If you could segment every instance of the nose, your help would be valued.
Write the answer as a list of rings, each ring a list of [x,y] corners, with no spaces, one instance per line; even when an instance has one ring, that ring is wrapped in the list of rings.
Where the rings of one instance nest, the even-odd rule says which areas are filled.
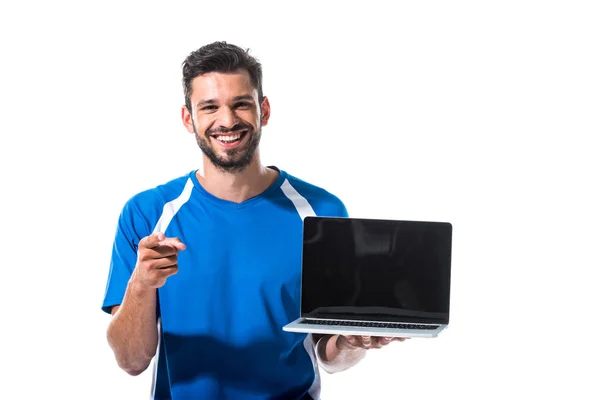
[[[230,129],[234,127],[239,121],[239,119],[234,110],[228,107],[222,107],[217,114],[217,118],[216,125],[220,127]]]

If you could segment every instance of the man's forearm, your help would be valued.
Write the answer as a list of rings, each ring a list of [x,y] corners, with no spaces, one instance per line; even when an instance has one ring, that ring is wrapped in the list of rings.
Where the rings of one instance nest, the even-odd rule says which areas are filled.
[[[149,365],[151,360],[155,354],[158,341],[158,335],[156,313],[156,289],[141,289],[130,281],[122,303],[114,315],[107,331],[107,338],[119,366],[128,373],[132,375],[140,375]]]
[[[318,340],[316,348],[324,370],[329,373],[334,373],[343,371],[355,365],[365,357],[367,349],[353,347],[348,345],[346,341],[340,339],[339,335],[325,335]]]

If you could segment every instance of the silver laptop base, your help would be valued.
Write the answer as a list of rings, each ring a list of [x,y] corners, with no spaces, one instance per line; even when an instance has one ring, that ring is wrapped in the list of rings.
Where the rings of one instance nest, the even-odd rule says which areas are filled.
[[[446,325],[435,325],[437,329],[410,329],[388,328],[357,326],[310,324],[302,321],[311,321],[304,318],[300,318],[295,321],[283,327],[283,330],[287,332],[304,333],[332,334],[349,335],[399,337],[432,338],[437,337],[442,330],[446,328]],[[429,324],[423,324],[419,323],[419,325],[431,325]]]

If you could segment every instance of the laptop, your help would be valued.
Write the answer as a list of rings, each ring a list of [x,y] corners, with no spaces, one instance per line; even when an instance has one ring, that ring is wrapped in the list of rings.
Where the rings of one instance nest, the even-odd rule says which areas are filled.
[[[303,223],[301,295],[300,317],[282,328],[288,332],[376,336],[434,338],[449,325],[452,231],[452,225],[447,222],[411,221],[356,218],[307,216]]]

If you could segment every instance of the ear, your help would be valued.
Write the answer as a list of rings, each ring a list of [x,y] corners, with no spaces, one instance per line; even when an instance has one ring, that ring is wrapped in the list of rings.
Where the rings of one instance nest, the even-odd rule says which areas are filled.
[[[185,105],[183,105],[181,109],[181,113],[182,121],[185,127],[189,133],[195,133],[193,124],[193,120],[192,116],[189,111]]]
[[[268,123],[270,116],[270,104],[268,98],[264,95],[263,98],[261,109],[261,126],[266,126]]]

